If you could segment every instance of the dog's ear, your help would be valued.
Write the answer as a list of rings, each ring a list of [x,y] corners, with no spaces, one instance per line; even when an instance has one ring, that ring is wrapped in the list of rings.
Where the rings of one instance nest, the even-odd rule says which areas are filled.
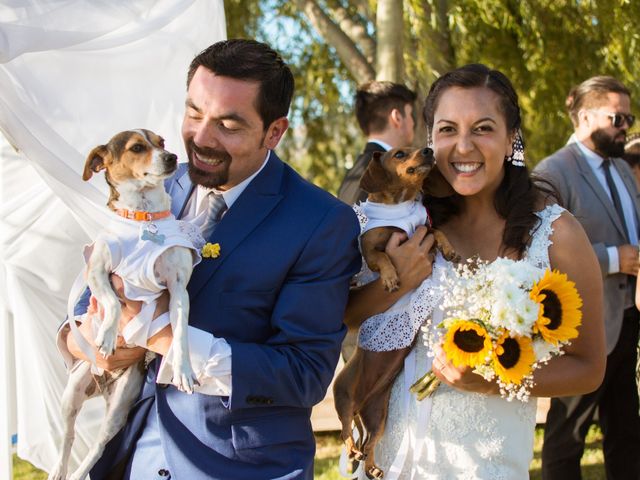
[[[376,193],[381,192],[388,186],[389,180],[389,174],[384,168],[381,162],[381,159],[384,154],[384,152],[377,151],[372,154],[372,157],[367,167],[360,180],[360,188],[368,193]]]
[[[105,159],[109,152],[106,145],[101,145],[94,148],[89,154],[86,160],[82,177],[84,181],[89,180],[94,172],[98,172],[106,167],[104,163]]]
[[[444,198],[453,195],[455,191],[439,170],[436,163],[429,174],[425,179],[423,183],[423,192],[428,195],[438,198]]]

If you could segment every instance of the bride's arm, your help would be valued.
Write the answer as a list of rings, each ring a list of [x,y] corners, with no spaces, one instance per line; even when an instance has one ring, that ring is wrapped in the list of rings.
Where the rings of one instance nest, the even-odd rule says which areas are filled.
[[[554,232],[550,239],[554,242],[549,249],[551,267],[567,275],[570,280],[574,281],[583,302],[582,311],[582,325],[578,328],[579,336],[565,348],[565,354],[554,358],[534,374],[536,384],[532,390],[532,396],[562,396],[584,394],[596,390],[603,380],[606,360],[605,336],[603,314],[603,283],[598,261],[584,230],[577,220],[571,214],[565,213],[553,223]]]
[[[582,324],[578,329],[579,335],[565,350],[564,355],[555,357],[534,373],[535,384],[531,391],[531,396],[550,397],[584,394],[593,391],[598,388],[604,376],[606,358],[605,337],[603,318],[603,287],[599,264],[589,241],[581,225],[572,215],[565,213],[553,223],[554,232],[551,238],[553,243],[549,249],[551,268],[568,275],[569,280],[574,281],[583,302],[582,311]],[[436,354],[432,366],[433,373],[442,381],[459,389],[474,392],[499,394],[498,383],[487,381],[467,367],[458,368],[448,361],[445,353],[440,349]]]
[[[351,329],[357,329],[368,318],[386,310],[405,294],[416,288],[431,274],[433,259],[431,251],[434,241],[433,235],[429,234],[426,227],[419,227],[409,240],[403,242],[405,235],[394,233],[390,239],[385,250],[390,257],[398,273],[400,281],[398,290],[391,292],[385,290],[380,279],[374,281],[362,287],[353,289],[350,293],[345,315],[345,324]]]

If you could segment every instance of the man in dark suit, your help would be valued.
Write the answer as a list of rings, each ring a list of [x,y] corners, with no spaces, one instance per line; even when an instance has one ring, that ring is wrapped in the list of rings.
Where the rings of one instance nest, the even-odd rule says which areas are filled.
[[[403,85],[384,81],[371,81],[358,87],[355,98],[355,109],[356,117],[362,131],[367,137],[367,143],[351,169],[347,173],[338,191],[338,198],[350,205],[366,199],[366,193],[359,188],[360,179],[374,152],[379,151],[386,151],[392,148],[408,146],[412,144],[414,136],[414,103],[417,95]]]
[[[575,130],[572,142],[541,162],[534,171],[555,185],[565,207],[581,222],[598,257],[604,281],[604,317],[608,358],[605,377],[599,389],[588,395],[552,399],[546,423],[542,457],[542,471],[544,480],[565,480],[580,479],[580,460],[583,452],[585,437],[597,409],[604,436],[603,446],[607,479],[640,479],[640,418],[638,414],[638,394],[635,383],[636,348],[638,344],[639,316],[634,303],[634,293],[639,264],[638,259],[639,195],[633,174],[625,161],[620,158],[624,153],[626,132],[636,121],[630,111],[630,92],[622,83],[612,77],[598,76],[585,81],[571,91],[567,104]]]
[[[343,319],[350,279],[361,267],[357,244],[359,229],[355,213],[346,205],[303,179],[273,152],[288,126],[287,115],[293,91],[293,76],[278,54],[264,44],[248,40],[230,40],[216,43],[195,57],[189,69],[186,107],[182,132],[189,160],[168,184],[173,215],[202,226],[206,242],[219,245],[219,254],[197,264],[188,286],[190,300],[189,345],[192,363],[201,386],[192,396],[155,380],[163,375],[158,359],[150,365],[144,387],[124,429],[108,444],[103,456],[91,473],[92,480],[107,478],[242,479],[257,478],[312,479],[315,442],[310,420],[311,408],[323,399],[336,367],[345,330]],[[169,326],[150,339],[146,347],[164,355],[170,346],[172,334]],[[66,339],[70,352],[81,358],[71,335]],[[210,215],[216,205],[223,207]]]

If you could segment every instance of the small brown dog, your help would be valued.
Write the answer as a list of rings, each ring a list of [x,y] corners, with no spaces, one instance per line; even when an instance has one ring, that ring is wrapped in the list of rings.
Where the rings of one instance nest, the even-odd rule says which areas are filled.
[[[390,259],[384,250],[391,235],[394,231],[414,230],[417,225],[408,228],[405,223],[417,219],[423,224],[428,217],[425,209],[417,199],[423,190],[435,196],[446,196],[452,194],[452,189],[436,168],[432,150],[428,148],[416,150],[408,148],[396,148],[384,153],[376,152],[363,175],[359,186],[369,194],[367,201],[379,206],[384,218],[374,223],[374,227],[364,232],[361,237],[361,249],[363,257],[371,270],[379,273],[385,288],[389,291],[397,290],[399,284],[398,275]],[[341,437],[345,444],[349,458],[358,461],[364,460],[365,473],[370,478],[383,478],[384,472],[375,464],[374,447],[384,431],[392,385],[412,347],[411,345],[399,349],[387,351],[370,351],[358,346],[354,354],[337,377],[333,388],[335,406],[342,425]],[[447,260],[458,260],[447,238],[440,231],[432,230],[436,246]],[[398,212],[411,212],[409,220],[389,219],[398,205]],[[353,436],[353,423],[358,430],[359,438],[357,444]]]

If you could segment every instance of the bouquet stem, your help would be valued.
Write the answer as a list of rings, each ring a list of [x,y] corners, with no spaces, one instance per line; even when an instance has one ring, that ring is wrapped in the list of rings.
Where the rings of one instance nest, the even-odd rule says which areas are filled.
[[[418,400],[422,400],[427,397],[432,395],[441,383],[439,379],[435,375],[433,372],[429,372],[424,375],[410,387],[410,391],[416,394]]]

